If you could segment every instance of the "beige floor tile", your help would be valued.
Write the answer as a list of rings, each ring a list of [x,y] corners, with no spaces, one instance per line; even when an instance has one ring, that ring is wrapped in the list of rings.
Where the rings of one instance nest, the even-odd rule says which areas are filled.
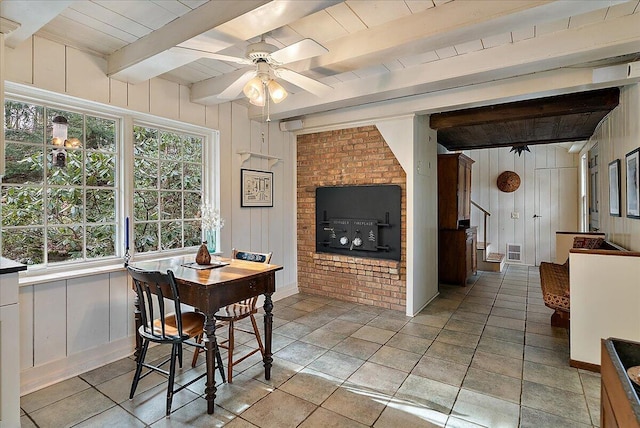
[[[522,379],[507,376],[471,367],[470,367],[466,375],[462,385],[463,388],[505,400],[520,404],[521,387]]]
[[[577,369],[568,367],[558,367],[527,361],[525,361],[523,368],[523,379],[527,381],[534,382],[579,394],[583,393],[582,384]]]
[[[46,406],[62,399],[73,395],[81,391],[89,389],[90,385],[78,377],[76,377],[63,381],[21,397],[20,402],[21,408],[27,413],[31,413]]]
[[[35,423],[41,428],[55,428],[74,425],[117,405],[92,387],[91,388],[54,402],[54,403],[29,414]]]
[[[385,345],[395,348],[400,349],[414,353],[420,354],[424,354],[433,341],[432,340],[404,334],[400,333],[396,333]]]
[[[235,377],[232,384],[227,384],[219,385],[216,392],[215,404],[234,414],[240,414],[266,395],[273,391],[273,388],[261,382],[247,376],[241,374]]]
[[[355,373],[348,378],[348,382],[358,385],[374,389],[382,393],[390,396],[394,394],[406,378],[408,373],[402,371],[377,364],[369,362],[365,362]]]
[[[458,387],[461,385],[468,369],[468,365],[431,357],[425,355],[412,370],[411,374],[446,383]]]
[[[465,347],[436,341],[428,349],[425,355],[430,357],[437,358],[461,364],[469,365],[472,359],[474,352],[474,348]]]
[[[471,365],[472,367],[499,374],[519,379],[522,379],[522,371],[523,363],[522,359],[509,357],[487,353],[480,351],[475,352]]]
[[[82,428],[105,427],[109,426],[113,427],[144,428],[146,425],[141,421],[119,406],[114,406],[105,411],[94,416],[77,425],[73,428]]]
[[[261,400],[241,414],[242,418],[261,428],[292,428],[296,427],[310,415],[315,410],[317,406],[309,402],[279,390],[276,390]]]
[[[403,371],[408,373],[414,368],[416,364],[421,358],[421,354],[414,353],[387,346],[382,346],[368,361]]]
[[[281,390],[317,405],[322,404],[343,382],[343,380],[315,370],[306,368],[295,375],[278,388]]]
[[[303,337],[299,339],[302,342],[309,343],[323,348],[330,349],[343,340],[348,336],[347,334],[337,333],[331,331],[327,329],[320,328]]]
[[[452,408],[459,392],[459,388],[448,384],[414,375],[409,375],[397,392],[394,397],[395,401],[410,403],[418,407],[433,410],[448,415]]]
[[[405,324],[411,320],[411,318],[406,319],[390,318],[384,315],[380,315],[375,318],[366,324],[369,326],[379,328],[385,330],[396,332],[400,330]]]
[[[112,379],[126,373],[130,372],[136,368],[136,364],[134,360],[129,358],[124,358],[114,362],[82,374],[79,377],[91,385],[97,385]]]
[[[524,381],[522,395],[522,405],[528,407],[578,422],[586,424],[591,423],[591,420],[584,395],[571,392],[532,382]]]
[[[382,345],[373,342],[352,337],[348,337],[331,349],[340,353],[358,358],[363,360],[367,359],[377,351]]]
[[[283,359],[303,366],[308,364],[326,352],[327,349],[307,343],[296,341],[286,346],[274,354],[274,358]]]
[[[331,350],[330,350],[312,362],[307,367],[340,379],[345,380],[355,372],[365,361],[359,358],[353,357]]]
[[[431,428],[442,427],[446,423],[447,415],[434,410],[401,400],[393,400],[387,406],[373,426],[376,428],[395,428],[399,427],[406,428]]]
[[[460,346],[467,347],[475,349],[477,345],[480,338],[480,334],[471,334],[458,331],[443,329],[436,338],[434,342],[440,342]]]
[[[334,412],[320,407],[315,410],[298,428],[366,428],[367,426]]]
[[[451,414],[459,418],[484,426],[489,427],[514,428],[518,427],[519,419],[520,406],[514,403],[474,392],[465,389],[461,389]]]
[[[390,397],[357,385],[344,384],[333,393],[322,405],[322,407],[349,418],[357,421],[368,426],[372,425],[378,418],[384,409]]]
[[[371,342],[377,343],[382,345],[386,343],[396,332],[382,329],[365,325],[350,336],[358,339],[367,340]]]
[[[530,428],[553,427],[582,428],[592,428],[592,424],[585,424],[555,415],[543,412],[543,411],[523,406],[521,412],[521,419],[520,428]]]

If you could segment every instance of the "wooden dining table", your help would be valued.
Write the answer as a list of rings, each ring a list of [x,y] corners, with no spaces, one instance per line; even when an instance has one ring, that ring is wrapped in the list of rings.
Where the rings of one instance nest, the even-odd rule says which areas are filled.
[[[265,379],[270,380],[272,363],[272,311],[273,307],[272,296],[276,289],[275,272],[281,270],[283,266],[232,259],[212,257],[211,266],[204,269],[194,263],[195,256],[187,256],[148,261],[130,262],[131,266],[144,270],[165,272],[169,270],[173,271],[178,287],[179,296],[182,303],[193,306],[205,314],[204,330],[206,334],[204,339],[207,377],[205,392],[207,403],[207,414],[214,413],[214,403],[217,389],[215,379],[215,350],[217,346],[215,333],[216,325],[215,314],[219,309],[242,300],[264,294],[264,359]],[[135,312],[136,332],[141,323],[140,312],[136,299],[135,304]],[[137,335],[135,359],[139,358],[140,339]]]

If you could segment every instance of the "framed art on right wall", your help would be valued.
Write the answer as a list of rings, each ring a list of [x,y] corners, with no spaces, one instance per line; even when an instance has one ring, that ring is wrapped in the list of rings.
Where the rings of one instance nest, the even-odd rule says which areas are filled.
[[[625,155],[626,177],[626,203],[627,217],[640,219],[640,180],[639,176],[640,172],[640,148],[638,148]]]
[[[620,194],[620,161],[621,160],[617,159],[610,163],[609,164],[609,215],[621,217],[620,202],[621,201]]]

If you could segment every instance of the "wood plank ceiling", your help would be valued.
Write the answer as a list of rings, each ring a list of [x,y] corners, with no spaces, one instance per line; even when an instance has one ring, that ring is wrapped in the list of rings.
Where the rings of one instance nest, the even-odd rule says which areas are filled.
[[[430,127],[437,130],[438,142],[451,151],[511,146],[515,147],[528,145],[554,143],[584,141],[591,136],[602,119],[619,104],[619,88],[607,89],[550,97],[447,112],[432,115],[430,119]]]

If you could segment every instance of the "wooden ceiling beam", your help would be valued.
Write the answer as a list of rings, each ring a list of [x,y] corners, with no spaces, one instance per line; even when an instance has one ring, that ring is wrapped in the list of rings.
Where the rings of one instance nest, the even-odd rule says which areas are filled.
[[[619,102],[619,88],[608,88],[606,89],[576,93],[488,106],[434,114],[430,118],[430,128],[438,130],[442,130],[464,126],[485,125],[528,119],[532,119],[548,117],[553,117],[600,111],[608,112],[617,106]]]

